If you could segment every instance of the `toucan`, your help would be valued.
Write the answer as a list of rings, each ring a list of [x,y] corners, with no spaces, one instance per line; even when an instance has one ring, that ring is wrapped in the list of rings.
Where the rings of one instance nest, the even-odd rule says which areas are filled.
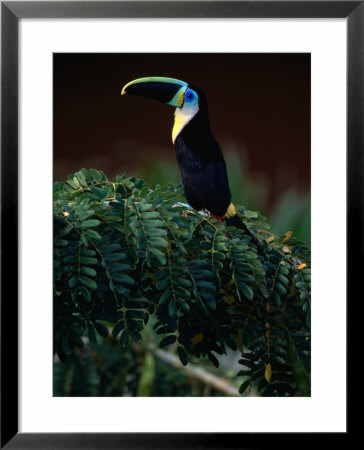
[[[231,201],[231,193],[229,185],[225,161],[220,147],[211,131],[206,98],[200,88],[175,78],[161,77],[152,76],[135,79],[124,86],[121,91],[122,95],[129,94],[147,97],[176,107],[172,132],[172,138],[184,188],[185,196],[189,204],[197,211],[206,210],[221,222],[249,231],[237,214],[235,206]]]

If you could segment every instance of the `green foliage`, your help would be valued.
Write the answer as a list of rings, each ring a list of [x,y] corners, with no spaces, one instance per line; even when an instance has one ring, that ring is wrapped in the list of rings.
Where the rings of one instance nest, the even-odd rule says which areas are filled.
[[[204,396],[207,390],[208,396],[222,396],[221,392],[208,386],[201,380],[194,379],[172,366],[156,355],[137,346],[122,346],[115,340],[99,338],[97,344],[90,343],[84,349],[73,354],[64,362],[57,361],[54,365],[53,395],[57,397],[86,397],[145,396],[165,397],[176,396]]]
[[[244,378],[239,392],[243,393],[253,387],[265,396],[309,395],[310,331],[310,251],[289,233],[279,238],[271,234],[266,219],[256,212],[239,208],[240,216],[250,229],[251,236],[236,228],[224,226],[214,219],[175,204],[184,199],[181,187],[171,184],[153,189],[141,180],[120,175],[110,182],[101,171],[82,169],[63,183],[54,183],[54,345],[57,354],[73,374],[87,372],[95,375],[85,387],[85,395],[94,395],[93,384],[102,373],[82,364],[74,355],[84,351],[86,339],[95,347],[99,336],[117,338],[123,346],[142,342],[144,328],[150,322],[160,340],[159,347],[173,347],[184,366],[191,360],[207,357],[214,366],[219,366],[219,357],[229,349],[241,351],[243,368],[238,375]],[[149,389],[147,376],[139,392]],[[156,368],[150,359],[143,364]]]

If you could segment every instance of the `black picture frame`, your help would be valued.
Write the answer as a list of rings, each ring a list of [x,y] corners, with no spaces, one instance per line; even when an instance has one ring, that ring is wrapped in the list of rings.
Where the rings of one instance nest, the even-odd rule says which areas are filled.
[[[1,319],[1,448],[16,449],[126,449],[153,448],[157,449],[208,448],[260,448],[265,440],[271,446],[278,442],[283,446],[280,434],[234,433],[93,433],[18,433],[18,326],[13,322],[18,315],[18,174],[18,23],[20,18],[238,18],[347,18],[347,206],[347,300],[359,287],[359,274],[363,273],[363,263],[361,258],[363,221],[363,190],[364,98],[364,1],[167,1],[54,1],[1,1]],[[296,445],[297,438],[295,434],[286,434],[283,445]],[[349,435],[349,421],[348,432],[335,435],[337,445]],[[300,437],[300,445],[309,439],[308,433]],[[338,205],[341,210],[346,206]],[[359,255],[355,256],[359,247]]]

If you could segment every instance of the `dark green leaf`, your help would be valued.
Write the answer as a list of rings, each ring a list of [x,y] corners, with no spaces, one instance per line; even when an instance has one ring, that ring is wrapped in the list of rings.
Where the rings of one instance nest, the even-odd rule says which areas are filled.
[[[243,382],[239,389],[239,393],[242,394],[243,394],[250,384],[250,380],[246,380],[248,381]]]
[[[94,326],[98,333],[103,337],[108,337],[109,333],[108,328],[104,325],[98,322],[94,322]]]
[[[188,363],[188,357],[183,347],[181,346],[180,345],[177,349],[177,352],[180,360],[183,365],[186,366]]]
[[[176,340],[176,336],[174,335],[169,335],[162,339],[159,345],[162,348],[166,347],[168,345],[173,344]]]
[[[91,219],[93,220],[87,220],[83,222],[82,223],[82,227],[85,228],[89,228],[99,226],[101,222],[100,221],[96,219]]]

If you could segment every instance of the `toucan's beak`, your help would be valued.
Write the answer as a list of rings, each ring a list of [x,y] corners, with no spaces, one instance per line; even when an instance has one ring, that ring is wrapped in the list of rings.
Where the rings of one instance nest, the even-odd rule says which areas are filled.
[[[188,86],[188,84],[180,80],[172,78],[162,77],[147,77],[134,80],[126,84],[121,91],[121,95],[130,94],[142,96],[166,103],[173,106],[182,107],[184,99],[184,94]]]

